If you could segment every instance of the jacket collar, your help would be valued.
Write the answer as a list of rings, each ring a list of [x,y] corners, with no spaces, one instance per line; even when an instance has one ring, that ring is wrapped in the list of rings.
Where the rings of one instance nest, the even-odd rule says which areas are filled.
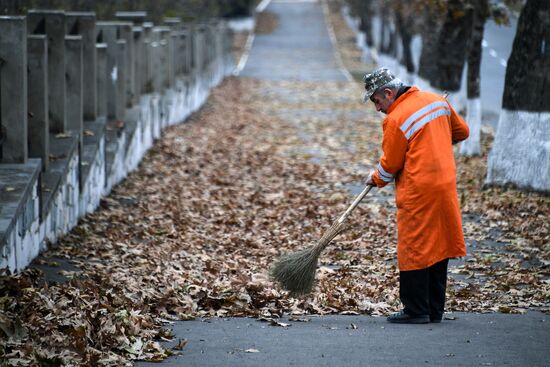
[[[389,108],[387,112],[387,114],[391,113],[394,109],[412,93],[419,91],[418,87],[414,86],[412,86],[405,92],[396,99]]]

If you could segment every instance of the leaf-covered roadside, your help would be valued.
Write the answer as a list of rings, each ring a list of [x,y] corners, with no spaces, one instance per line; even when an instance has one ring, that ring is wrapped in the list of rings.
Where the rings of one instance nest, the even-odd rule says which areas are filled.
[[[494,135],[489,128],[487,133],[482,133],[482,155],[478,157],[457,157],[458,187],[464,220],[465,233],[469,247],[469,255],[464,264],[457,264],[452,271],[455,275],[449,280],[456,285],[450,289],[451,295],[458,291],[462,295],[471,295],[475,303],[452,300],[448,303],[461,310],[488,310],[506,312],[522,312],[528,307],[538,306],[547,311],[550,295],[548,291],[550,238],[550,200],[548,195],[496,188],[484,188],[487,155]],[[361,50],[356,47],[356,34],[347,25],[342,16],[341,6],[338,2],[328,1],[329,15],[327,19],[333,26],[337,40],[336,44],[345,66],[356,80],[361,81],[365,72],[374,69],[376,65],[363,63]],[[491,291],[495,299],[495,305],[478,298],[480,292],[479,287]],[[375,150],[371,149],[368,153],[379,154]],[[524,302],[525,298],[530,298],[532,302]],[[516,307],[502,306],[509,303]],[[479,269],[487,270],[480,274]]]
[[[119,366],[132,360],[161,360],[171,353],[158,343],[171,335],[163,326],[169,320],[216,316],[252,316],[270,319],[285,314],[355,313],[381,315],[399,309],[395,252],[395,215],[391,187],[369,195],[352,216],[349,229],[322,255],[317,288],[310,297],[294,300],[267,279],[267,269],[279,254],[313,244],[353,199],[349,191],[360,185],[369,169],[373,167],[380,153],[380,116],[359,103],[360,88],[353,83],[264,82],[230,79],[214,92],[207,105],[186,124],[169,128],[137,169],[103,201],[98,211],[88,216],[46,256],[71,259],[82,271],[64,274],[73,279],[68,282],[42,284],[43,275],[35,269],[0,278],[0,355],[8,365],[57,364]],[[459,192],[463,208],[469,256],[464,262],[453,262],[447,310],[520,312],[529,308],[549,311],[549,225],[550,203],[548,197],[501,189],[482,190],[484,158],[457,159]]]

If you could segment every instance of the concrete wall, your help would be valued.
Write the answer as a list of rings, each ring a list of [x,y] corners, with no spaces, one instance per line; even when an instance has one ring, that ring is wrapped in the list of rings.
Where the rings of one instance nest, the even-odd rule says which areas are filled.
[[[113,22],[96,22],[94,13],[65,13],[61,11],[30,11],[28,26],[25,17],[0,17],[0,44],[14,44],[12,34],[19,34],[20,51],[10,51],[14,63],[32,56],[33,63],[29,75],[42,82],[35,84],[26,83],[27,68],[10,66],[18,77],[8,85],[0,78],[0,86],[18,96],[17,100],[4,93],[2,103],[18,104],[23,112],[17,121],[19,127],[17,139],[27,141],[27,100],[29,113],[37,111],[32,139],[28,138],[32,153],[39,159],[21,159],[20,165],[0,160],[0,193],[4,190],[11,195],[0,195],[0,272],[15,272],[27,266],[38,253],[74,227],[80,218],[98,207],[102,196],[106,195],[136,167],[165,127],[182,122],[205,102],[211,89],[233,71],[229,30],[225,23],[213,22],[197,26],[183,24],[178,20],[169,20],[161,28],[145,22],[140,15],[134,23],[123,20],[132,18],[132,14]],[[12,147],[14,137],[10,137],[5,147]],[[8,157],[13,157],[13,148],[9,148]],[[13,183],[14,171],[19,179]],[[32,43],[26,44],[27,36]]]

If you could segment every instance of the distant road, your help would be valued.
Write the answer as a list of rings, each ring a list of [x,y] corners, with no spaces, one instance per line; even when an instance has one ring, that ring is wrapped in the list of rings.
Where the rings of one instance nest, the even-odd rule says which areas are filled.
[[[247,62],[240,74],[241,76],[267,80],[290,80],[325,81],[332,80],[343,81],[347,80],[336,60],[334,50],[326,24],[321,4],[317,1],[305,0],[295,1],[283,0],[272,0],[265,9],[278,17],[278,26],[273,32],[266,34],[256,34]]]
[[[511,52],[517,25],[517,19],[513,18],[508,26],[500,26],[489,20],[485,26],[481,67],[481,98],[484,122],[496,128],[498,120],[498,115],[502,105],[502,97],[504,86],[506,68],[506,64]]]

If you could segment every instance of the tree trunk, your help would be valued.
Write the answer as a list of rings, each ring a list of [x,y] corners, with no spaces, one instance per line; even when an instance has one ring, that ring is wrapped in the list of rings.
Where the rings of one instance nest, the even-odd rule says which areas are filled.
[[[361,45],[362,52],[361,61],[367,64],[371,64],[372,63],[376,64],[378,60],[376,54],[374,43],[373,26],[373,19],[374,11],[372,7],[371,1],[366,1],[363,5],[361,10],[362,12],[360,18],[360,30],[364,36],[363,42],[366,44]]]
[[[468,53],[467,66],[467,111],[466,120],[470,129],[470,135],[468,139],[460,144],[460,155],[472,156],[480,154],[480,134],[482,115],[481,111],[480,90],[480,69],[482,50],[482,43],[485,23],[489,14],[489,7],[488,0],[473,0],[470,5],[473,6],[473,12],[472,35]]]
[[[439,35],[436,48],[437,56],[434,61],[437,65],[436,74],[432,86],[441,90],[445,90],[451,92],[456,92],[460,90],[462,75],[472,29],[473,12],[471,8],[465,6],[461,0],[449,0],[446,17]]]
[[[373,36],[372,14],[372,13],[368,12],[363,14],[362,14],[360,18],[360,30],[365,33],[366,43],[367,47],[372,47],[374,43]]]
[[[398,56],[397,47],[398,47],[397,36],[397,32],[395,26],[396,25],[391,22],[391,18],[388,23],[389,37],[389,41],[388,45],[387,54],[395,58],[399,57]]]
[[[359,18],[359,30],[365,34],[366,44],[368,47],[372,47],[374,45],[373,32],[373,27],[372,20],[374,13],[374,7],[373,0],[348,0],[346,1],[350,8],[352,15]],[[363,44],[359,47],[363,47],[366,45]]]
[[[549,16],[550,2],[546,0],[528,0],[519,19],[517,32],[514,40],[512,52],[508,61],[505,80],[505,87],[503,97],[503,108],[510,110],[517,110],[538,112],[545,111],[550,111],[550,21]]]
[[[488,159],[487,183],[499,185],[513,184],[519,187],[550,192],[550,21],[550,2],[546,0],[528,0],[521,13],[511,55],[508,61],[503,98],[503,109],[500,115],[499,124],[491,152]]]
[[[418,75],[431,84],[436,73],[436,54],[437,34],[439,33],[440,27],[439,17],[438,16],[439,10],[433,6],[428,6],[423,14],[423,18],[421,34],[422,40],[422,46],[418,69]]]
[[[403,56],[400,61],[406,68],[407,72],[411,74],[415,72],[414,64],[412,58],[411,46],[412,34],[412,23],[409,18],[400,11],[398,9],[395,14],[396,16],[396,24],[398,32],[401,37],[402,44],[403,50]]]
[[[380,15],[380,17],[381,26],[380,27],[380,32],[378,50],[381,53],[387,53],[389,40],[386,39],[388,39],[389,29],[389,21],[386,14],[385,15],[383,9]]]

